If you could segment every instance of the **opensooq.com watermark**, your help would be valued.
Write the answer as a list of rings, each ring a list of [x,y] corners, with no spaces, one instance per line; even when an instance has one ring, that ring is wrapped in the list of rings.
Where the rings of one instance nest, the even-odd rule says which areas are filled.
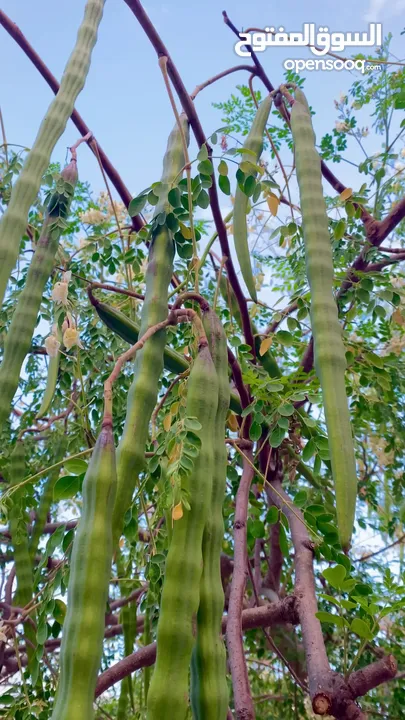
[[[332,53],[341,52],[347,47],[382,47],[382,23],[369,23],[368,32],[329,32],[328,27],[319,27],[317,31],[315,23],[305,23],[302,32],[285,32],[284,28],[280,27],[277,33],[274,27],[267,27],[262,31],[240,33],[240,39],[235,46],[236,53],[241,57],[250,57],[253,50],[255,53],[262,52],[270,47],[308,47],[317,59],[286,59],[283,64],[285,69],[299,72],[303,70],[313,71],[318,70],[358,70],[363,74],[368,70],[379,70],[382,66],[363,59],[354,59],[340,58]],[[328,54],[332,56],[329,58],[322,57]]]

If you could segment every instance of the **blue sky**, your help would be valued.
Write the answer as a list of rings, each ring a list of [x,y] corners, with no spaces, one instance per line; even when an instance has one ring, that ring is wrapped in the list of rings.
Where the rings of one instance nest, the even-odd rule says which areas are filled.
[[[78,99],[77,107],[134,194],[159,178],[167,136],[173,124],[173,117],[152,48],[123,0],[107,0],[99,37],[86,87]],[[331,31],[365,30],[368,21],[382,21],[384,34],[394,32],[393,50],[399,54],[403,38],[398,34],[405,25],[405,0],[348,0],[299,3],[291,1],[274,5],[259,0],[223,2],[208,0],[201,2],[148,0],[145,7],[165,41],[190,92],[199,83],[217,72],[242,61],[234,53],[234,37],[222,21],[221,9],[226,9],[236,26],[283,25],[288,30],[300,30],[304,21],[327,25]],[[0,27],[0,65],[3,69],[0,87],[0,101],[5,121],[8,141],[30,146],[52,96],[51,91],[12,39]],[[73,46],[84,8],[85,0],[70,0],[68,5],[49,0],[2,0],[2,9],[17,23],[55,75],[59,78]],[[349,72],[307,72],[307,93],[311,103],[317,108],[315,127],[318,137],[333,126],[336,115],[333,99],[350,86],[355,77]],[[248,80],[245,73],[237,73],[206,89],[197,100],[197,108],[207,135],[222,124],[220,114],[211,104],[227,98],[237,83]],[[104,188],[94,157],[86,147],[81,147],[79,161],[80,177],[90,181],[96,192]],[[262,61],[274,86],[282,80],[285,51],[272,48],[262,54]],[[70,122],[52,158],[64,162],[67,147],[77,139],[77,132]],[[309,51],[303,49],[297,57],[311,57]],[[350,173],[348,165],[340,171]]]

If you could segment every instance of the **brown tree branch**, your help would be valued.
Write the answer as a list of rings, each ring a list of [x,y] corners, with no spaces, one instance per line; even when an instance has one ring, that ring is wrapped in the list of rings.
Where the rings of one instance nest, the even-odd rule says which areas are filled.
[[[8,33],[15,41],[24,52],[48,84],[55,95],[59,90],[59,84],[57,80],[33,48],[17,25],[0,9],[0,23]],[[128,208],[132,195],[124,183],[121,177],[102,148],[92,136],[87,142],[90,148],[94,152],[91,143],[95,142],[103,168],[114,186],[124,205]],[[91,131],[79,113],[75,109],[70,117],[82,136],[86,136]],[[143,227],[144,222],[140,215],[132,218],[132,224],[135,231],[139,231]]]
[[[194,101],[196,97],[202,90],[226,76],[235,72],[243,70],[247,71],[252,74],[256,73],[255,67],[247,65],[238,65],[230,68],[215,75],[208,79],[204,82],[196,86],[196,87],[190,96],[191,100]]]
[[[366,695],[369,691],[381,684],[396,677],[397,669],[397,661],[393,655],[389,655],[363,668],[352,673],[348,680],[348,685],[354,699],[355,698]]]
[[[252,466],[244,460],[243,470],[236,497],[234,527],[234,567],[229,601],[226,639],[228,651],[229,663],[232,677],[235,711],[237,720],[254,720],[255,716],[254,704],[252,700],[244,651],[242,629],[242,616],[244,592],[248,573],[247,534],[247,522],[249,493],[254,474]],[[251,449],[246,451],[248,457],[252,461],[253,457]]]
[[[260,627],[268,627],[273,625],[290,623],[297,624],[298,618],[295,609],[295,600],[291,597],[287,597],[281,602],[244,610],[242,614],[242,626],[244,630],[252,629]],[[96,689],[96,697],[98,697],[109,688],[136,670],[141,668],[150,666],[154,664],[156,656],[156,643],[152,643],[128,656],[111,667],[99,676]],[[226,632],[228,618],[225,614],[222,621],[222,631]]]
[[[288,520],[295,552],[294,562],[295,568],[295,593],[307,665],[310,695],[314,712],[321,715],[332,714],[339,720],[366,720],[366,716],[355,701],[359,694],[366,694],[370,688],[366,683],[376,681],[374,687],[379,684],[378,678],[384,678],[379,682],[383,682],[387,679],[379,664],[377,673],[373,667],[366,676],[367,680],[361,681],[361,676],[355,676],[353,687],[357,693],[341,675],[330,668],[323,637],[321,625],[316,617],[317,607],[315,581],[313,566],[313,544],[308,533],[301,511],[295,507],[289,497],[282,488],[280,483],[266,483],[266,490],[272,502],[283,511]],[[384,669],[388,668],[389,663],[384,665]]]

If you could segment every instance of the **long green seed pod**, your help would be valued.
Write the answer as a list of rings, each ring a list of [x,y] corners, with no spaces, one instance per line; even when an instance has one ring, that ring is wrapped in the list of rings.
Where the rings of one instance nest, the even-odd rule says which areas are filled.
[[[226,652],[221,633],[221,624],[224,605],[224,595],[221,577],[220,558],[224,533],[224,525],[222,511],[226,487],[227,461],[227,452],[225,442],[225,429],[230,397],[228,376],[227,343],[226,336],[219,318],[214,311],[210,310],[203,314],[203,322],[218,380],[218,400],[214,428],[214,467],[210,507],[206,521],[202,543],[203,569],[200,585],[200,600],[197,618],[197,638],[193,653],[191,671],[191,700],[193,711],[193,717],[197,720],[226,720],[229,696],[226,675]]]
[[[130,603],[122,607],[120,615],[123,630],[124,644],[124,658],[132,653],[136,635],[137,621],[136,622],[137,608],[136,603]],[[126,720],[129,701],[130,701],[133,712],[135,707],[133,689],[132,676],[130,674],[121,681],[120,693],[117,712],[117,720]],[[116,558],[117,574],[120,579],[124,580],[125,576],[130,576],[131,572],[131,567],[127,568],[125,566],[124,557],[121,551],[120,547],[117,548]],[[121,597],[125,597],[128,590],[125,581],[120,584]]]
[[[60,674],[52,720],[90,720],[94,717],[93,706],[95,688],[102,652],[105,624],[105,617],[112,558],[112,512],[116,487],[115,449],[111,418],[105,418],[90,460],[83,484],[83,509],[73,544],[68,591],[67,613],[64,624],[60,657]]]
[[[49,476],[44,485],[37,511],[36,512],[35,522],[33,527],[29,544],[29,552],[32,561],[34,561],[38,548],[39,543],[47,518],[50,509],[52,504],[54,487],[60,473],[60,467],[55,470],[50,472]],[[67,444],[67,437],[63,436],[56,447],[53,457],[54,464],[64,457]]]
[[[13,505],[9,514],[10,535],[12,540],[17,586],[13,601],[14,606],[24,607],[31,602],[33,595],[33,576],[31,560],[29,553],[27,524],[28,520],[24,505],[25,487],[17,490],[13,496]],[[9,473],[11,486],[16,485],[25,478],[25,453],[23,440],[18,439],[10,457],[10,464]],[[36,632],[31,622],[27,621],[23,625],[27,643],[27,652],[29,665],[35,654],[36,640]]]
[[[144,455],[151,415],[157,399],[159,379],[163,370],[163,358],[166,341],[166,332],[162,330],[154,334],[137,354],[134,366],[134,378],[128,394],[127,411],[124,429],[118,449],[117,460],[118,485],[113,517],[114,548],[117,544],[122,530],[124,515],[130,505],[134,489],[145,461]],[[140,333],[142,337],[148,328],[164,320],[168,312],[168,289],[173,272],[174,252],[174,243],[170,230],[162,224],[151,239],[146,280],[145,298],[142,309]],[[182,137],[177,123],[169,137],[163,164],[162,184],[168,189],[176,178],[180,181],[184,160]],[[188,122],[183,113],[181,119],[183,132],[188,141],[189,137]],[[155,218],[168,207],[165,199],[155,207]]]
[[[234,244],[242,275],[252,300],[257,301],[257,295],[252,271],[248,241],[247,224],[248,197],[238,185],[235,194],[233,221],[233,228]],[[259,161],[263,147],[263,137],[270,111],[272,100],[270,94],[262,102],[257,111],[251,127],[250,131],[244,144],[244,149],[251,151],[242,155],[242,161],[248,161],[255,164]],[[250,153],[253,152],[254,156]]]
[[[33,333],[35,328],[45,286],[53,268],[55,256],[73,195],[75,185],[77,181],[77,171],[76,162],[72,161],[64,169],[49,202],[46,213],[41,234],[29,267],[24,287],[19,297],[5,341],[3,358],[0,368],[0,430],[9,415],[11,403],[17,388],[20,377],[21,368],[30,346]]]
[[[131,345],[137,342],[139,335],[139,327],[137,323],[128,318],[125,314],[91,296],[91,301],[93,306],[100,318],[106,325],[110,329],[120,337]],[[184,357],[166,345],[164,351],[164,367],[171,372],[178,374],[182,373],[189,369],[189,364]],[[239,399],[235,393],[231,392],[231,400],[230,407],[235,413],[240,414],[241,408]]]
[[[296,100],[291,110],[291,126],[295,147],[297,173],[302,211],[307,273],[311,294],[311,322],[314,339],[315,366],[322,390],[336,498],[337,520],[340,541],[344,549],[349,548],[354,521],[357,490],[356,470],[353,440],[345,383],[345,352],[336,304],[333,294],[333,260],[326,207],[322,189],[320,159],[315,146],[315,137],[310,116],[304,104]]]
[[[60,358],[60,352],[58,351],[56,355],[49,358],[47,381],[44,393],[39,411],[36,417],[39,419],[46,415],[51,405],[55,392],[57,383]]]
[[[138,324],[120,311],[92,296],[91,299],[92,304],[99,317],[106,326],[116,334],[131,345],[135,344],[139,337],[139,333],[140,329]],[[179,374],[187,370],[189,365],[186,359],[180,354],[166,345],[164,351],[164,367],[171,372]]]
[[[49,107],[40,127],[36,138],[12,191],[8,207],[0,221],[0,303],[3,302],[9,277],[18,257],[20,240],[25,230],[29,210],[37,196],[43,176],[48,167],[52,151],[65,129],[68,120],[73,111],[76,100],[84,85],[90,66],[91,54],[97,39],[97,31],[102,17],[105,0],[87,0],[83,21],[79,29],[74,49],[66,65],[59,90]]]
[[[217,374],[207,345],[203,345],[199,350],[188,379],[186,416],[198,418],[201,428],[197,433],[201,441],[201,447],[190,476],[184,484],[190,498],[190,511],[186,510],[181,518],[175,521],[167,559],[157,632],[157,657],[148,695],[147,720],[161,720],[166,717],[175,720],[185,720],[188,707],[188,680],[190,660],[195,640],[195,626],[200,596],[200,584],[202,569],[202,539],[211,497],[214,462],[214,426],[218,403],[218,383]]]
[[[268,350],[264,353],[260,355],[261,338],[258,330],[252,321],[252,330],[254,337],[256,356],[262,366],[270,376],[274,378],[283,376],[272,353]],[[225,302],[237,324],[240,329],[243,329],[241,316],[238,304],[234,293],[225,276],[221,274],[220,285],[220,292]]]

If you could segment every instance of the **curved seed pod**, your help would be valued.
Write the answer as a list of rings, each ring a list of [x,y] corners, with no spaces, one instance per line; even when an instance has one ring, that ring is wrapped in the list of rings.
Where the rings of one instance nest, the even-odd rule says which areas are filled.
[[[224,533],[224,527],[222,509],[226,489],[227,453],[225,442],[225,427],[230,398],[228,374],[227,341],[221,322],[214,311],[210,310],[203,314],[203,321],[218,379],[218,400],[214,428],[214,468],[210,506],[205,526],[202,544],[203,562],[203,570],[200,585],[200,602],[197,617],[197,638],[193,653],[191,671],[191,700],[193,711],[193,717],[197,720],[226,720],[229,697],[226,675],[226,652],[221,633],[221,626],[224,603],[224,595],[221,577],[220,558]]]
[[[97,30],[102,17],[105,0],[87,0],[83,21],[79,29],[74,49],[66,65],[58,93],[50,105],[40,127],[36,138],[12,191],[8,207],[0,221],[0,304],[3,300],[10,274],[17,260],[20,240],[25,230],[29,209],[35,200],[41,184],[42,178],[48,167],[52,151],[65,129],[68,120],[73,111],[75,102],[84,85],[90,66],[91,54],[97,39]]]
[[[157,399],[159,379],[163,370],[163,359],[166,341],[166,332],[162,330],[154,334],[137,354],[134,365],[134,378],[128,394],[127,411],[123,434],[118,448],[117,461],[118,487],[113,517],[114,548],[117,544],[122,530],[124,516],[131,503],[132,495],[145,461],[144,456],[150,420]],[[171,233],[166,226],[162,224],[151,239],[146,280],[145,298],[142,309],[140,331],[141,336],[152,326],[165,319],[168,312],[168,289],[173,272],[174,252],[174,243]],[[163,164],[162,184],[168,187],[176,178],[181,179],[181,171],[184,165],[184,155],[181,135],[177,123],[169,137]],[[183,131],[188,143],[189,138],[188,121],[183,113],[181,119]],[[166,207],[166,199],[156,206],[154,214],[156,218]]]
[[[112,557],[112,512],[116,487],[115,449],[111,418],[105,418],[83,482],[83,509],[73,544],[68,592],[67,614],[64,622],[60,657],[60,674],[52,720],[90,720],[94,717],[93,706],[95,687],[101,658],[105,626],[105,616]]]
[[[104,324],[116,334],[131,345],[137,342],[139,335],[139,325],[120,311],[97,299],[92,296],[91,300],[93,307]],[[179,374],[188,369],[189,364],[185,358],[180,354],[166,345],[164,351],[164,367],[171,372]]]
[[[9,523],[13,549],[17,586],[13,600],[13,604],[20,607],[24,607],[31,602],[33,595],[33,576],[31,559],[29,554],[27,525],[28,519],[24,505],[25,487],[13,493],[13,505],[9,514]],[[24,479],[25,473],[25,454],[23,441],[18,438],[10,458],[10,486],[16,485]],[[32,624],[28,621],[23,624],[25,635],[27,639],[27,651],[29,663],[35,655],[36,641],[36,631]]]
[[[214,426],[218,403],[218,378],[208,347],[205,343],[199,350],[188,379],[186,416],[198,418],[201,428],[197,433],[201,441],[200,451],[194,462],[193,471],[184,484],[190,498],[190,510],[185,512],[181,518],[175,521],[166,563],[157,633],[157,657],[148,695],[147,720],[161,720],[169,717],[173,720],[185,720],[188,708],[188,680],[190,660],[195,640],[195,627],[200,595],[200,584],[202,569],[202,539],[210,503],[212,488],[212,476],[214,465]]]
[[[327,214],[322,188],[320,159],[315,147],[315,137],[310,117],[304,104],[298,101],[293,104],[291,115],[291,126],[295,147],[297,173],[302,211],[306,259],[307,274],[311,292],[311,322],[314,339],[315,366],[322,390],[336,498],[337,520],[339,536],[343,548],[349,548],[354,521],[357,489],[356,470],[352,431],[345,384],[345,352],[336,304],[333,294],[333,261]]]
[[[259,335],[259,332],[254,323],[252,321],[252,330],[254,337],[256,355],[257,359],[269,375],[269,376],[274,378],[283,376],[272,353],[268,349],[262,356],[260,353],[261,339]],[[227,281],[226,277],[222,275],[220,281],[220,292],[225,302],[229,307],[233,317],[240,329],[243,329],[239,307],[235,296],[233,290]]]
[[[38,413],[36,417],[39,419],[46,415],[51,405],[55,392],[57,383],[60,358],[60,353],[58,350],[57,355],[49,358],[47,381],[41,405]]]
[[[33,333],[35,328],[45,286],[53,268],[55,256],[64,226],[64,221],[67,216],[77,180],[77,171],[76,162],[72,161],[62,172],[55,191],[50,198],[42,229],[27,275],[25,285],[19,297],[5,341],[3,358],[0,368],[0,428],[8,417],[11,403],[17,388],[20,377],[21,368],[30,346]]]
[[[91,296],[91,302],[98,315],[104,324],[115,333],[131,345],[136,343],[139,336],[139,326],[134,321],[130,319],[123,313]],[[189,368],[189,364],[184,357],[166,345],[164,351],[164,367],[171,372],[178,374],[182,373]],[[233,411],[240,414],[241,410],[240,401],[235,393],[231,393],[231,402],[230,406]]]
[[[308,113],[309,114],[310,114],[310,110],[308,102],[304,93],[298,86],[294,91],[294,95],[296,100],[302,104],[306,109]]]
[[[47,519],[48,514],[52,504],[54,487],[60,473],[60,467],[51,472],[47,480],[44,485],[36,515],[35,521],[32,532],[29,544],[29,551],[32,562],[37,552],[40,538]],[[64,458],[65,452],[67,445],[67,437],[63,436],[57,446],[53,458],[55,464]]]
[[[233,232],[235,248],[242,275],[252,300],[257,301],[257,295],[252,271],[248,241],[247,224],[248,196],[241,190],[238,184],[235,195],[233,219]],[[249,133],[244,144],[244,149],[255,152],[253,157],[250,152],[242,155],[242,161],[248,161],[252,163],[257,163],[260,158],[263,147],[263,137],[271,107],[272,100],[270,94],[262,102],[257,111]]]

